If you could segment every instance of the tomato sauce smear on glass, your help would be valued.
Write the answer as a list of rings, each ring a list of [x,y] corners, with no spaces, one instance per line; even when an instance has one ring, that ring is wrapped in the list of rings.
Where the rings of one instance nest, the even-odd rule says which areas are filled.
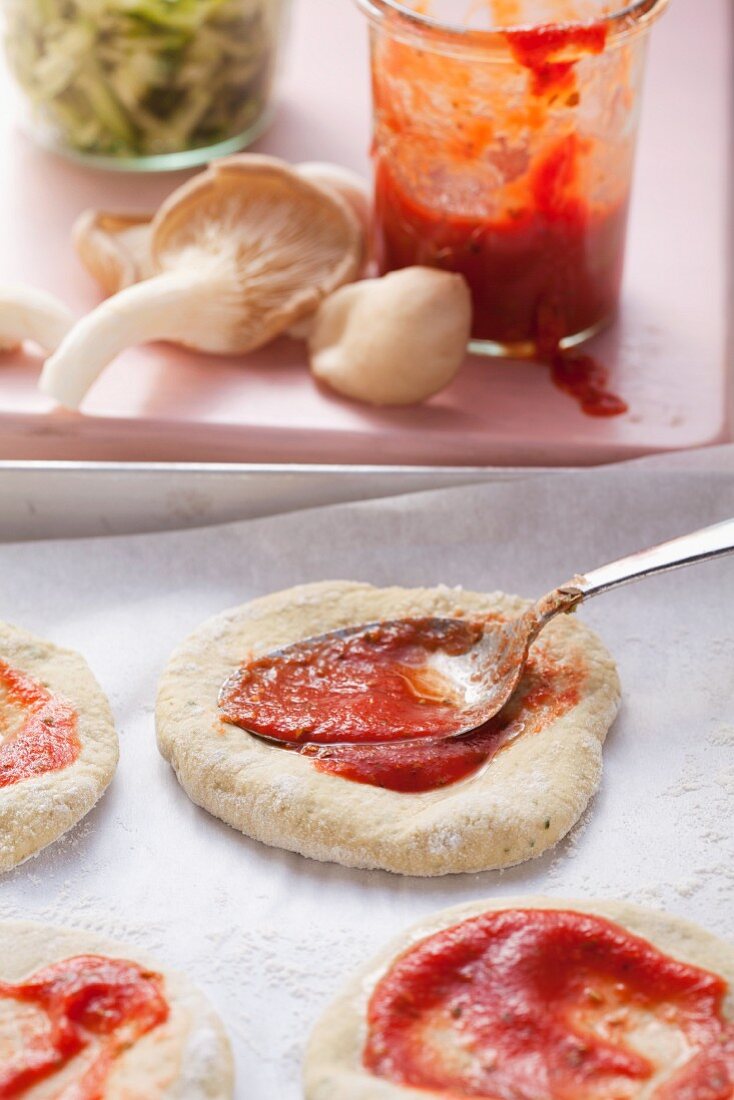
[[[363,1061],[368,1072],[404,1087],[434,1091],[453,1098],[474,1097],[489,1100],[636,1100],[728,1100],[734,1095],[734,1028],[722,1013],[728,985],[721,977],[674,959],[622,927],[599,916],[564,910],[511,909],[487,913],[435,934],[410,947],[381,978],[370,998]],[[650,1034],[661,1036],[662,1065],[651,1056]]]

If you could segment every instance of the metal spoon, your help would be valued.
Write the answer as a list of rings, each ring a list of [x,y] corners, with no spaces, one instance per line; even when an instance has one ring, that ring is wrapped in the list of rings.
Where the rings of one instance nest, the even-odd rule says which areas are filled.
[[[463,692],[465,702],[457,712],[456,729],[445,736],[454,737],[466,733],[494,717],[512,696],[524,671],[530,647],[543,629],[557,614],[570,612],[586,599],[647,577],[729,554],[734,552],[734,518],[622,558],[583,575],[579,575],[541,598],[519,617],[504,623],[488,624],[480,641],[463,657],[442,661],[440,670],[445,676],[454,673],[456,688]]]
[[[439,681],[443,683],[455,714],[432,738],[436,740],[461,736],[484,724],[497,714],[512,696],[522,676],[531,646],[545,626],[558,614],[570,612],[586,599],[643,578],[734,552],[734,518],[618,560],[585,575],[579,575],[541,598],[517,618],[504,622],[488,622],[479,640],[464,653],[452,655],[440,650],[426,654],[426,666],[437,673]],[[398,621],[351,627],[299,643],[299,648],[303,653],[311,646],[316,648],[329,638],[354,636]],[[380,730],[379,744],[396,740],[396,732],[387,728]],[[432,623],[449,631],[459,620],[435,619]]]

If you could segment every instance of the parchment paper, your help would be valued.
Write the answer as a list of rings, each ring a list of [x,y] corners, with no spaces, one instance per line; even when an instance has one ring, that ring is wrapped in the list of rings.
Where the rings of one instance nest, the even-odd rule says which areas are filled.
[[[30,917],[97,929],[143,946],[165,963],[186,970],[208,993],[228,1025],[236,1051],[239,1099],[297,1100],[301,1056],[311,1025],[349,973],[401,928],[433,910],[469,899],[526,892],[625,898],[671,910],[732,936],[734,780],[734,558],[657,578],[592,601],[580,614],[601,633],[619,662],[624,690],[624,709],[607,742],[604,786],[580,826],[548,856],[505,872],[419,881],[322,865],[249,841],[192,805],[155,749],[153,718],[156,681],[174,645],[206,616],[260,594],[300,582],[335,577],[410,585],[442,583],[536,595],[572,575],[659,540],[734,515],[734,478],[723,461],[719,467],[677,471],[630,467],[419,495],[187,532],[0,547],[1,617],[84,652],[111,699],[121,735],[122,759],[116,780],[96,810],[64,840],[0,881],[0,917]]]

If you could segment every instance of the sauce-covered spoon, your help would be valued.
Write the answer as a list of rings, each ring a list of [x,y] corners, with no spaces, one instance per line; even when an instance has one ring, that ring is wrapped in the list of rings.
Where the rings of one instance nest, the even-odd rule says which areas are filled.
[[[351,626],[299,642],[250,662],[234,674],[222,688],[219,704],[224,717],[258,736],[287,745],[380,744],[425,738],[436,740],[461,736],[490,721],[507,703],[521,679],[532,643],[556,615],[570,612],[584,600],[639,579],[734,552],[734,518],[624,558],[573,579],[541,598],[516,619],[478,623],[460,619],[405,619]]]

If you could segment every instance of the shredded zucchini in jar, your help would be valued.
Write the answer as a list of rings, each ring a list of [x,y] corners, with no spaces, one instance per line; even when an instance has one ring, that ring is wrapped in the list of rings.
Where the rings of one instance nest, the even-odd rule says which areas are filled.
[[[214,145],[245,132],[261,118],[270,92],[282,9],[286,0],[4,0],[7,54],[14,74],[30,100],[36,117],[54,140],[82,153],[122,157],[155,156]]]

